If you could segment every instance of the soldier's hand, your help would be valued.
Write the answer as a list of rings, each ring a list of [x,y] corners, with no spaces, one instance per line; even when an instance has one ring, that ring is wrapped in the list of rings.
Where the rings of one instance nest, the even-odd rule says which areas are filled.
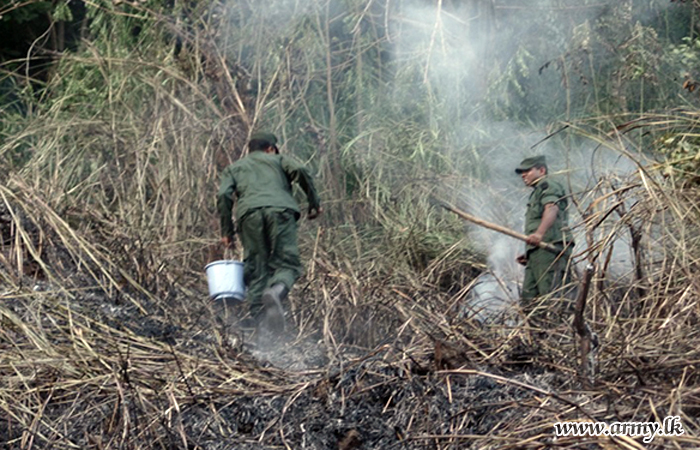
[[[308,214],[307,216],[309,220],[311,220],[315,219],[323,213],[323,208],[319,206],[318,208],[309,208]]]
[[[530,245],[538,246],[542,241],[543,236],[541,234],[537,233],[532,233],[534,234],[529,235],[526,240],[526,243]]]
[[[228,236],[225,236],[221,238],[221,243],[223,247],[231,250],[235,250],[236,244],[235,239],[232,238]]]
[[[526,265],[527,263],[527,258],[525,254],[522,254],[516,257],[516,262],[517,262],[522,265]]]

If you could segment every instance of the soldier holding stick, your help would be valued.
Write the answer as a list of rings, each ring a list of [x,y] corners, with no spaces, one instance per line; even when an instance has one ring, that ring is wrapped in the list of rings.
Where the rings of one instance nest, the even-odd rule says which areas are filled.
[[[528,201],[525,219],[526,251],[515,259],[526,267],[521,298],[522,307],[528,312],[532,309],[534,299],[549,294],[565,284],[568,280],[569,264],[573,246],[573,242],[568,229],[567,194],[563,186],[557,181],[549,177],[545,156],[537,156],[524,159],[514,171],[521,176],[525,185],[534,188]],[[538,247],[543,242],[551,243],[558,250],[555,252]]]

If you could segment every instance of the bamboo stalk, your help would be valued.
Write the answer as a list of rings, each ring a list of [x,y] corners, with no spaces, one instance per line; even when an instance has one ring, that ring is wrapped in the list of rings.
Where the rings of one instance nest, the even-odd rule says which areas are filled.
[[[481,226],[512,237],[525,242],[528,236],[505,227],[492,223],[469,214],[446,203],[438,200],[440,206],[457,215],[461,218]],[[550,243],[544,242],[540,242],[537,246],[541,248],[557,254],[558,254],[563,250]]]
[[[593,371],[593,362],[589,358],[592,346],[597,345],[594,341],[594,337],[586,323],[584,316],[586,305],[586,300],[589,292],[590,284],[594,271],[594,266],[590,263],[585,269],[576,303],[573,324],[574,329],[579,337],[580,341],[580,363],[579,374],[585,386],[589,388],[592,383]]]

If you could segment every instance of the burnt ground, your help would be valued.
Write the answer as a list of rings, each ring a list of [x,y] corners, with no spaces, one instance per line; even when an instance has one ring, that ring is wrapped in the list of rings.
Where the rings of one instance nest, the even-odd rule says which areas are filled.
[[[0,437],[6,449],[44,448],[297,449],[600,448],[616,445],[608,438],[555,438],[551,426],[557,419],[623,419],[631,411],[619,392],[583,391],[575,376],[550,346],[553,334],[539,332],[542,342],[523,340],[519,334],[492,365],[479,353],[496,350],[497,346],[443,341],[417,335],[405,340],[386,335],[385,342],[370,349],[328,341],[321,329],[261,347],[248,330],[222,330],[208,310],[206,301],[180,306],[190,312],[189,320],[176,324],[161,313],[143,314],[140,310],[159,311],[164,307],[142,297],[138,303],[117,302],[94,290],[71,296],[38,282],[30,295],[5,293],[2,342],[3,393],[12,395],[23,406],[5,407],[0,425]],[[32,411],[36,420],[26,422]],[[23,330],[19,323],[31,324]]]
[[[455,293],[442,293],[427,282],[386,277],[366,279],[349,278],[328,259],[316,261],[314,292],[303,279],[290,296],[288,321],[292,326],[284,341],[262,344],[248,330],[222,328],[204,291],[203,274],[182,273],[168,277],[136,279],[100,258],[87,259],[85,253],[99,256],[97,249],[70,252],[57,245],[43,247],[43,261],[13,260],[18,254],[5,242],[0,283],[0,449],[340,449],[392,449],[699,448],[697,418],[700,414],[700,381],[695,367],[700,359],[692,330],[681,336],[667,321],[651,326],[624,317],[618,330],[593,319],[590,327],[602,333],[592,381],[578,377],[578,346],[568,316],[552,315],[535,327],[512,310],[509,317],[485,323],[455,313]],[[559,421],[660,422],[667,416],[678,416],[687,430],[684,436],[657,437],[648,445],[638,437],[555,437],[552,424]],[[44,242],[59,242],[45,230]]]

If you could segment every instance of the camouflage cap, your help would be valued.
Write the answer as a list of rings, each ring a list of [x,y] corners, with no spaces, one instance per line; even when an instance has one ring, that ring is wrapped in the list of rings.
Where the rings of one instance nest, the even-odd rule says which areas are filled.
[[[541,155],[539,156],[529,157],[522,160],[518,167],[515,169],[515,173],[520,174],[528,171],[534,167],[538,166],[546,166],[546,160],[545,156]]]
[[[276,147],[278,142],[278,141],[277,137],[273,134],[268,132],[256,132],[251,135],[250,140],[258,140],[267,142],[271,145]]]

